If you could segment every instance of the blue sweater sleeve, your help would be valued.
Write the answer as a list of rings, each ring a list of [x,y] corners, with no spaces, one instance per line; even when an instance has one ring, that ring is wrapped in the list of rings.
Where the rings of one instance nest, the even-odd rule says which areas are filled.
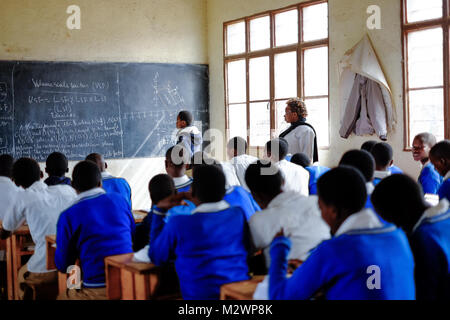
[[[437,194],[442,181],[440,176],[434,168],[434,167],[429,166],[425,166],[422,170],[420,175],[419,178],[419,182],[422,186],[424,194],[425,193],[433,194]]]
[[[66,273],[67,268],[71,265],[74,265],[78,256],[76,248],[76,240],[66,214],[62,213],[59,218],[57,225],[56,243],[55,262],[56,266],[59,271]]]
[[[444,198],[450,201],[450,180],[448,179],[444,181],[444,182],[439,189],[438,193],[439,197],[440,200],[444,199]]]
[[[174,229],[174,219],[170,220],[166,225],[164,221],[164,216],[159,214],[155,214],[152,220],[149,251],[149,256],[152,262],[157,265],[161,265],[166,263],[170,261],[175,257],[176,237],[176,233]]]

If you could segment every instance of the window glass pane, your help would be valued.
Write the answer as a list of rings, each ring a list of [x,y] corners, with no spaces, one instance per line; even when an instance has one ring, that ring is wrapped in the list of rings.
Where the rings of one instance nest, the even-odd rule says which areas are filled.
[[[309,96],[328,95],[328,47],[319,47],[321,48],[310,49],[304,51],[304,84],[305,96]]]
[[[286,105],[287,100],[282,100],[284,101],[277,101],[275,102],[276,114],[276,128],[277,136],[287,129],[290,125],[290,124],[286,122],[284,118]]]
[[[228,70],[228,78],[227,76],[228,84],[228,103],[246,102],[246,71],[245,60],[237,60],[239,61],[234,61],[227,64]]]
[[[262,102],[258,103],[250,103],[250,146],[264,146],[266,142],[270,140],[270,106],[269,102]]]
[[[442,8],[443,0],[407,0],[407,18],[408,22],[413,22],[426,20],[438,18],[442,17]]]
[[[417,88],[429,86],[437,86],[443,84],[443,41],[442,28],[436,28],[415,32],[408,33],[408,62],[409,84],[409,88]]]
[[[249,82],[250,100],[254,101],[257,100],[262,100],[269,99],[270,95],[269,74],[269,57],[267,56],[265,57],[250,59],[249,64]]]
[[[233,24],[227,26],[227,55],[236,54],[245,52],[245,22],[241,22]]]
[[[266,16],[260,18],[254,19],[250,21],[250,50],[253,51],[270,48],[270,16]]]
[[[328,98],[324,98],[322,99],[306,99],[305,101],[308,113],[307,122],[313,126],[317,134],[317,142],[319,147],[329,146],[329,138],[328,105]]]
[[[302,9],[303,11],[303,41],[309,41],[327,38],[328,36],[328,4],[326,3],[316,5],[308,6]]]
[[[287,11],[275,15],[275,32],[276,46],[281,46],[286,45],[293,44],[298,42],[298,10],[297,9],[293,10]]]
[[[292,97],[297,96],[297,55],[296,51],[288,52],[289,53],[277,54],[275,56],[275,98],[288,98]]]
[[[247,141],[247,121],[246,104],[239,104],[235,105],[229,105],[229,120],[228,118],[229,123],[230,137],[231,138],[238,136],[243,138]]]
[[[410,121],[410,131],[411,145],[414,136],[422,132],[432,132],[436,137],[437,141],[444,140],[444,124],[443,101],[443,89],[430,89],[426,90],[409,91]]]

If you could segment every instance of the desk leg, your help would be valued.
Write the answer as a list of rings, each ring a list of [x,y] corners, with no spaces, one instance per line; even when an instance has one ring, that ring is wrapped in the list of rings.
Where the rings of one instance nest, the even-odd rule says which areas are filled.
[[[8,237],[6,241],[6,251],[7,271],[7,286],[8,300],[13,300],[14,298],[14,292],[13,271],[12,252],[11,237]]]
[[[12,253],[12,260],[13,274],[14,294],[14,300],[19,300],[19,295],[18,274],[18,270],[20,269],[21,265],[20,256],[18,253],[18,248],[21,246],[17,246],[17,242],[19,239],[14,233],[11,237]]]
[[[133,300],[135,299],[134,294],[134,282],[133,275],[129,271],[122,269],[121,270],[121,278],[122,300]]]

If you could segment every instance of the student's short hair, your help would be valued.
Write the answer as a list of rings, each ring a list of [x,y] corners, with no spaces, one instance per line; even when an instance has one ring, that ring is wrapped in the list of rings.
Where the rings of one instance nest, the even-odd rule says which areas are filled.
[[[317,182],[318,196],[326,205],[330,205],[335,207],[339,213],[353,214],[362,210],[365,204],[367,197],[367,193],[364,178],[360,171],[350,166],[343,165],[336,168],[332,169],[321,176]]]
[[[267,142],[265,146],[267,152],[271,153],[272,158],[275,155],[274,159],[279,160],[283,160],[286,156],[288,152],[288,149],[289,145],[286,139],[282,138],[276,138]],[[277,148],[277,150],[273,150],[273,148]],[[278,150],[278,155],[277,153]]]
[[[429,153],[430,156],[437,159],[446,159],[450,160],[450,140],[443,140],[434,145],[431,149]]]
[[[51,176],[56,176],[60,177],[64,175],[67,171],[68,167],[68,160],[64,154],[59,152],[53,152],[47,157],[46,162],[46,169],[47,173]]]
[[[173,179],[169,175],[165,174],[158,174],[152,178],[149,182],[148,187],[152,204],[156,205],[160,201],[169,196],[177,193],[174,183]]]
[[[308,114],[305,102],[301,99],[297,97],[296,98],[292,98],[287,101],[286,103],[289,107],[292,113],[297,113],[297,114],[299,118],[305,118],[309,115]]]
[[[165,158],[172,163],[177,167],[181,167],[185,164],[189,163],[190,159],[189,158],[189,152],[186,152],[185,148],[181,145],[176,145],[171,147],[166,151]]]
[[[375,162],[373,156],[368,152],[364,150],[358,150],[354,149],[346,152],[342,157],[339,163],[339,166],[344,165],[351,166],[357,169],[362,173],[365,178],[366,182],[372,181],[374,173],[375,167]]]
[[[384,142],[381,142],[374,145],[371,150],[371,153],[375,161],[376,165],[384,167],[389,165],[390,162],[393,158],[393,152],[392,148],[389,144]]]
[[[80,192],[87,191],[98,187],[102,179],[101,175],[100,170],[96,164],[91,161],[87,160],[85,161],[81,161],[74,167],[72,175],[72,184],[73,188]]]
[[[295,153],[291,158],[291,162],[298,165],[303,167],[303,168],[307,167],[311,165],[311,160],[308,155],[307,155],[303,153]]]
[[[12,173],[12,177],[16,184],[23,187],[23,188],[27,188],[37,181],[39,181],[41,177],[41,171],[39,165],[35,159],[29,158],[20,158],[13,164]]]
[[[14,162],[14,158],[11,155],[7,154],[4,154],[0,155],[0,176],[11,178],[12,174],[12,170]]]
[[[403,174],[394,174],[381,180],[374,190],[371,196],[371,201],[377,213],[384,219],[401,227],[406,221],[411,220],[411,212],[410,208],[414,210],[418,208],[425,207],[425,202],[422,189],[418,183],[408,176]]]
[[[419,139],[423,144],[427,145],[431,148],[432,147],[436,144],[436,137],[431,133],[427,132],[423,132],[415,136],[414,139]]]
[[[263,174],[263,170],[271,168],[271,163],[264,163],[259,160],[249,165],[245,172],[245,181],[248,187],[252,193],[259,193],[273,197],[279,194],[282,185],[284,181],[284,179],[279,169],[272,174]]]
[[[214,165],[198,165],[194,167],[193,173],[192,194],[196,197],[203,203],[217,202],[222,200],[225,195],[225,186],[226,182],[224,173],[220,168]]]
[[[187,126],[191,126],[193,121],[193,117],[191,113],[192,112],[186,111],[188,110],[184,110],[179,112],[178,117],[180,120],[181,121],[185,121]]]
[[[246,140],[242,138],[237,136],[229,140],[227,144],[227,148],[231,150],[235,150],[236,151],[238,156],[244,154],[246,154],[247,148],[247,142]]]
[[[367,150],[365,151],[371,152],[371,149],[374,148],[372,147],[378,143],[378,142],[374,140],[371,140],[367,141],[362,144],[360,149],[363,150]]]

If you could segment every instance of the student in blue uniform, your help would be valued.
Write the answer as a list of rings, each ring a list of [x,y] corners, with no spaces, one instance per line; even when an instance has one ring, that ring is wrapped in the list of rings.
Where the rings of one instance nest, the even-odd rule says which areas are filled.
[[[46,166],[45,171],[49,176],[44,182],[49,186],[63,184],[71,185],[71,181],[69,177],[65,177],[65,173],[69,172],[68,165],[68,161],[65,155],[59,152],[53,152],[47,157],[46,162]]]
[[[368,140],[362,144],[360,149],[368,151],[370,153],[372,149],[372,147],[378,143],[377,141],[373,140]],[[388,169],[389,170],[391,174],[402,173],[404,172],[398,167],[392,164]]]
[[[131,189],[127,181],[123,178],[114,177],[109,173],[105,170],[109,167],[108,166],[104,159],[102,155],[97,153],[92,153],[87,156],[85,160],[93,161],[98,167],[101,173],[102,181],[102,187],[107,193],[114,192],[121,194],[125,199],[128,203],[132,209],[131,194]]]
[[[393,163],[393,151],[391,146],[388,143],[382,142],[374,145],[371,150],[370,154],[371,153],[375,161],[375,170],[374,174],[373,185],[375,186],[383,179],[391,175],[391,171],[389,169]]]
[[[433,194],[437,194],[440,187],[443,181],[443,178],[437,171],[429,160],[429,152],[432,147],[436,144],[436,140],[435,136],[430,133],[425,132],[417,135],[413,141],[412,147],[412,151],[413,159],[420,162],[422,166],[422,169],[419,176],[418,181],[422,187],[424,193]]]
[[[225,194],[225,177],[222,171],[214,165],[200,165],[195,167],[193,174],[192,194],[194,202],[197,206],[191,215],[180,215],[172,217],[165,225],[162,215],[154,215],[152,223],[152,229],[149,253],[151,261],[157,265],[164,265],[176,256],[175,265],[179,280],[183,299],[219,299],[221,285],[232,282],[241,281],[249,279],[247,261],[249,241],[248,227],[243,210],[238,207],[231,207],[223,198]],[[181,203],[182,197],[173,196],[159,202],[158,206],[162,211]]]
[[[416,294],[417,299],[439,299],[448,301],[450,296],[450,217],[449,202],[445,199],[441,200],[437,206],[432,207],[424,200],[424,196],[420,187],[414,180],[405,175],[394,175],[385,179],[378,184],[372,195],[372,201],[377,211],[386,220],[395,224],[406,232],[415,258],[415,268]]]
[[[302,153],[297,153],[292,156],[290,160],[291,162],[301,166],[307,170],[310,174],[309,181],[309,195],[317,195],[317,181],[320,177],[322,175],[326,172],[330,170],[330,168],[323,166],[317,165],[311,165],[311,160],[306,154]]]
[[[165,168],[168,175],[173,179],[177,192],[187,192],[191,190],[192,179],[187,176],[186,173],[189,157],[183,153],[184,150],[185,149],[178,145],[171,147],[166,151],[165,160]]]
[[[450,148],[450,140],[443,140],[432,147],[429,154],[431,162],[440,175],[444,177],[444,180],[438,191],[439,199],[444,199],[445,198],[450,201]]]
[[[393,225],[384,225],[371,210],[363,209],[366,198],[365,180],[359,171],[351,167],[342,166],[331,170],[323,175],[318,182],[319,205],[323,218],[330,226],[332,238],[324,241],[312,250],[307,260],[295,270],[291,278],[286,278],[287,258],[290,248],[290,240],[279,233],[274,239],[271,246],[271,265],[269,271],[269,298],[278,300],[299,299],[310,299],[320,292],[327,300],[363,300],[380,299],[409,300],[415,298],[414,274],[414,265],[413,256],[405,233]]]
[[[76,165],[73,171],[73,186],[78,194],[77,201],[70,207],[61,213],[57,225],[55,262],[58,270],[64,272],[79,259],[83,276],[81,290],[67,290],[65,295],[59,297],[63,299],[106,299],[104,258],[109,256],[133,252],[132,246],[135,229],[135,224],[129,204],[122,196],[116,193],[107,193],[101,188],[102,184],[101,174],[97,166],[90,161],[82,161]]]

